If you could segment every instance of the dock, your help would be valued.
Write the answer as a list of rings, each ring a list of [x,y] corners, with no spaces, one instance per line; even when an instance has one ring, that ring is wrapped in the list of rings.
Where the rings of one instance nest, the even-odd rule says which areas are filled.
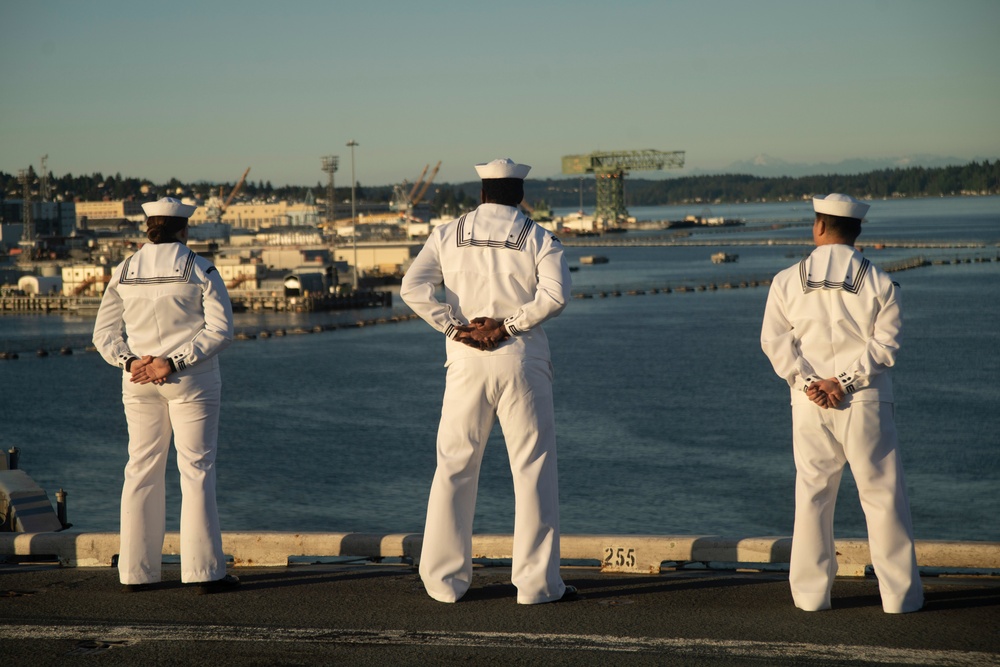
[[[235,311],[309,312],[391,307],[393,300],[392,293],[387,291],[359,290],[345,293],[327,294],[287,295],[280,293],[263,291],[253,292],[231,292],[230,297]]]
[[[363,290],[333,294],[287,295],[283,293],[263,291],[251,292],[233,290],[230,295],[234,311],[306,312],[391,307],[394,299],[390,291]],[[101,302],[101,296],[39,295],[0,295],[0,314],[46,314],[53,313],[64,314],[83,313],[96,314]]]
[[[709,237],[695,239],[676,234],[663,236],[631,237],[616,234],[596,237],[569,237],[560,240],[565,247],[739,247],[766,246],[815,247],[811,238],[767,239],[728,239],[722,240]],[[991,248],[996,246],[977,241],[962,242],[952,241],[884,240],[871,239],[858,241],[864,247],[873,247],[903,249],[955,249],[962,250]]]
[[[0,314],[46,314],[50,313],[69,314],[84,312],[96,313],[100,305],[101,297],[95,296],[38,295],[27,296],[13,295],[2,295],[0,299]]]
[[[644,567],[663,554],[701,558],[784,557],[783,538],[748,542],[693,536],[655,538],[666,551],[656,552],[639,536],[564,536],[562,578],[580,591],[574,600],[541,605],[517,605],[509,564],[503,558],[477,558],[472,587],[458,604],[441,604],[427,596],[411,561],[392,557],[342,557],[335,563],[312,557],[266,568],[242,558],[229,569],[243,581],[236,591],[207,596],[181,583],[177,561],[164,564],[164,580],[156,589],[126,593],[110,564],[70,567],[36,557],[9,558],[0,568],[0,651],[11,665],[62,665],[85,661],[111,665],[158,664],[228,665],[602,665],[813,665],[1000,665],[1000,578],[994,574],[967,575],[924,572],[925,608],[909,615],[883,614],[876,579],[869,573],[836,579],[831,611],[806,613],[793,606],[785,571],[723,563],[662,563],[658,572],[609,570],[602,565],[609,546],[613,568],[621,548],[625,567],[630,548]],[[317,539],[330,540],[341,552],[416,553],[419,535],[244,533],[238,541],[318,549]],[[118,535],[62,532],[61,541],[74,544],[78,558]],[[473,545],[478,556],[507,554],[508,536],[477,536]],[[39,536],[5,534],[0,542],[2,552],[15,540],[49,550],[55,546]],[[997,545],[978,545],[971,549],[998,555]],[[230,553],[237,545],[237,533],[224,538]]]
[[[695,564],[764,571],[790,563],[791,537],[728,537],[709,535],[564,535],[560,536],[562,561],[597,567],[604,573],[658,573]],[[254,531],[223,531],[223,548],[235,567],[283,567],[312,558],[359,558],[380,562],[391,558],[410,563],[418,562],[422,544],[421,534],[399,533],[393,534]],[[0,532],[0,559],[48,559],[64,567],[110,567],[115,564],[119,546],[119,533],[63,531],[44,532]],[[919,566],[925,570],[963,573],[976,572],[1000,577],[1000,543],[989,542],[916,540],[916,553]],[[839,576],[863,576],[872,569],[867,539],[841,539],[836,542]],[[472,543],[474,558],[493,561],[512,559],[513,535],[474,535]],[[180,533],[167,531],[162,553],[167,556],[180,555]]]

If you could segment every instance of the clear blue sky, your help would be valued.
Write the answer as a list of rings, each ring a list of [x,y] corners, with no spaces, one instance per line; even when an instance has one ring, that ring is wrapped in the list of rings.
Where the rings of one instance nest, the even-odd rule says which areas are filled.
[[[415,180],[426,163],[443,162],[437,182],[474,181],[473,163],[506,156],[532,165],[534,178],[558,176],[561,155],[623,149],[686,150],[688,170],[717,170],[762,153],[788,161],[809,163],[928,154],[966,159],[1000,157],[1000,7],[998,0],[849,0],[547,1],[469,2],[174,0],[170,2],[35,0],[0,3],[0,170],[13,174],[47,155],[53,173],[115,173],[152,179],[235,181],[249,165],[251,179],[307,186],[326,179],[320,168],[321,155],[339,154],[338,186],[350,183],[350,139],[356,139],[355,170],[361,184],[378,185]]]

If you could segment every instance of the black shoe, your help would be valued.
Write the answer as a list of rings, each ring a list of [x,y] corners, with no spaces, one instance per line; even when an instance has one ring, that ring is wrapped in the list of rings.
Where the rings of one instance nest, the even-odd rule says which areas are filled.
[[[133,584],[127,584],[123,585],[124,592],[128,593],[132,593],[146,591],[153,589],[157,584],[159,582],[149,582],[151,583]]]
[[[556,602],[571,601],[578,600],[579,596],[578,591],[576,587],[572,585],[566,585],[564,595]]]
[[[234,590],[240,586],[240,581],[238,577],[234,575],[229,574],[218,580],[207,582],[201,582],[197,584],[199,594],[211,594]]]

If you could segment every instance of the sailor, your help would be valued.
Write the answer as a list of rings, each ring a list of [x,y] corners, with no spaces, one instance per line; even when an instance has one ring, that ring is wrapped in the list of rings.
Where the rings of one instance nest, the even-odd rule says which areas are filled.
[[[502,426],[512,471],[515,497],[512,579],[520,605],[553,602],[575,593],[575,587],[565,585],[560,576],[558,488],[551,360],[548,341],[541,325],[562,312],[570,297],[570,276],[560,241],[518,210],[530,166],[516,163],[508,158],[475,165],[482,182],[480,207],[434,230],[406,273],[399,294],[415,312],[445,337],[447,377],[437,441],[437,466],[430,493],[419,570],[425,589],[435,601],[456,602],[469,590],[472,576],[472,535],[480,465],[487,439],[497,418]],[[444,300],[439,300],[435,291],[444,285]]]
[[[227,575],[216,501],[216,457],[221,385],[218,354],[232,342],[234,325],[230,300],[224,283],[214,265],[187,248],[188,220],[196,208],[169,197],[144,204],[149,242],[113,270],[96,319],[93,342],[107,363],[122,369],[122,394],[129,436],[129,454],[121,500],[121,541],[118,565],[120,580],[129,591],[145,589],[161,580],[161,558],[165,528],[165,470],[172,435],[181,479],[182,502],[180,525],[181,577],[183,583],[197,584],[201,592],[214,592],[239,585],[238,577]]]
[[[837,569],[833,530],[835,501],[845,462],[851,467],[867,522],[871,558],[879,584],[883,609],[887,613],[908,613],[922,608],[923,594],[915,554],[911,516],[895,428],[893,389],[889,370],[895,363],[900,341],[901,317],[898,285],[853,247],[869,205],[841,193],[813,199],[816,216],[813,228],[814,251],[801,262],[777,274],[769,289],[760,342],[777,375],[787,381],[791,395],[794,457],[796,469],[795,514],[789,580],[795,606],[810,612],[831,608],[831,589]]]

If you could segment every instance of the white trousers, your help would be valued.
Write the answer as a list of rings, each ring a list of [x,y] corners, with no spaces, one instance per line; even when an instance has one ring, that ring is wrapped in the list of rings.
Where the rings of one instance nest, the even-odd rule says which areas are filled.
[[[789,579],[796,607],[809,611],[829,609],[831,590],[837,569],[833,530],[835,503],[845,463],[850,464],[866,519],[872,562],[879,584],[883,608],[886,613],[903,613],[919,610],[923,604],[923,592],[916,561],[910,511],[901,461],[899,456],[893,404],[878,402],[855,402],[839,409],[823,409],[811,404],[793,404],[794,455],[796,467],[795,516]]]
[[[566,589],[559,573],[560,554],[559,543],[558,487],[551,367],[549,361],[500,355],[454,361],[449,367],[437,443],[437,466],[430,493],[419,571],[429,596],[441,602],[456,602],[467,592],[472,580],[472,535],[480,468],[485,446],[496,419],[500,421],[506,443],[513,477],[515,500],[515,516],[512,562],[512,583],[516,586],[518,604],[535,604],[560,600]]]
[[[130,383],[128,373],[123,378],[123,402],[129,431],[129,454],[121,500],[121,541],[118,567],[121,584],[153,583],[160,580],[165,524],[165,474],[171,435],[176,449],[182,496],[180,529],[181,577],[184,583],[212,581],[225,577],[226,568],[216,502],[216,474],[215,469],[221,388],[221,378],[217,369],[195,375],[170,376],[164,385]]]

